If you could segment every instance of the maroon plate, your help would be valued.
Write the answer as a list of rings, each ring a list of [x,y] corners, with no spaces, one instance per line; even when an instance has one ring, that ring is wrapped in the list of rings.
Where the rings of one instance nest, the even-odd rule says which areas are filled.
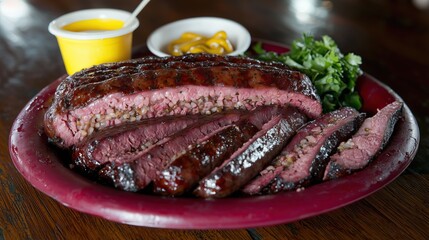
[[[113,221],[133,225],[163,228],[198,229],[224,229],[258,227],[290,222],[321,214],[348,205],[373,193],[390,183],[404,171],[415,156],[419,142],[419,130],[415,119],[408,106],[404,105],[402,114],[389,143],[383,152],[364,170],[343,178],[311,186],[300,192],[286,192],[274,195],[242,198],[230,198],[211,200],[192,198],[171,198],[124,192],[92,182],[62,165],[62,156],[49,145],[43,130],[43,116],[58,84],[64,78],[60,78],[45,88],[32,99],[21,112],[15,121],[10,133],[9,146],[10,155],[17,169],[34,187],[68,207]],[[365,73],[358,81],[358,89],[364,101],[364,110],[371,113],[395,100],[403,101],[400,97],[388,87]],[[269,50],[286,51],[286,47],[275,43],[265,42],[264,47]]]

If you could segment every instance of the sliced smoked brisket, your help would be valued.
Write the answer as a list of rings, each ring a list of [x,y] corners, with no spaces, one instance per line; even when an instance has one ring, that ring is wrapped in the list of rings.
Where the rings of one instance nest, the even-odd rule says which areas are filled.
[[[186,57],[154,58],[144,59],[112,64],[102,65],[82,71],[65,79],[58,87],[52,104],[45,116],[45,130],[51,141],[62,147],[70,147],[102,129],[147,119],[169,116],[198,115],[206,115],[235,109],[252,110],[257,106],[270,105],[284,106],[289,105],[295,106],[311,118],[318,117],[322,111],[320,100],[310,79],[300,72],[291,70],[286,67],[281,68],[281,64],[269,64],[242,57],[199,55],[186,56],[187,61],[179,62]],[[224,59],[218,63],[215,63],[219,58]]]
[[[366,119],[355,135],[348,140],[341,143],[338,148],[336,153],[331,156],[324,175],[324,180],[334,179],[344,175],[350,174],[367,166],[372,159],[380,152],[381,152],[389,140],[391,136],[402,109],[403,103],[396,101],[389,104],[379,111],[372,117]]]
[[[290,108],[281,108],[274,106],[268,106],[266,107],[260,107],[253,111],[247,112],[233,111],[225,114],[218,114],[222,117],[207,121],[200,121],[178,132],[162,143],[154,147],[142,155],[131,161],[120,163],[113,162],[100,170],[100,175],[104,182],[110,183],[118,188],[129,191],[138,191],[143,189],[152,181],[158,177],[159,172],[168,167],[175,158],[184,152],[192,148],[195,144],[199,144],[231,125],[243,119],[249,119],[250,122],[257,127],[272,118],[273,115],[277,115]]]
[[[198,197],[209,198],[218,198],[227,196],[233,193],[239,189],[260,172],[281,150],[287,143],[291,137],[295,134],[297,129],[303,125],[306,121],[305,115],[290,107],[288,112],[275,116],[260,128],[260,131],[247,142],[219,167],[207,176],[201,180],[198,186],[194,192]]]
[[[273,193],[300,188],[321,180],[329,155],[333,152],[340,142],[350,137],[356,131],[363,120],[364,116],[355,110],[347,107],[323,115],[319,118],[310,122],[300,129],[283,151],[278,155],[270,165],[260,172],[259,176],[246,185],[242,190],[245,194],[252,194]]]
[[[246,120],[230,126],[210,137],[201,143],[197,144],[177,157],[170,165],[159,173],[153,184],[153,189],[155,193],[163,195],[174,196],[179,196],[184,194],[193,189],[200,179],[208,175],[211,171],[217,167],[234,152],[239,148],[257,132],[258,128]]]

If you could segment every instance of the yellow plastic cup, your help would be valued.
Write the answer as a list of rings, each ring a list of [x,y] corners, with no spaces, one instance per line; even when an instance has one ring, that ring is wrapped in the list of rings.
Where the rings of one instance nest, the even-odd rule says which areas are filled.
[[[132,46],[132,33],[139,25],[138,19],[134,18],[131,23],[124,27],[124,23],[132,14],[125,11],[114,9],[87,9],[66,14],[54,20],[50,23],[48,28],[50,33],[56,36],[64,63],[67,73],[71,75],[85,68],[104,63],[116,62],[130,59]]]

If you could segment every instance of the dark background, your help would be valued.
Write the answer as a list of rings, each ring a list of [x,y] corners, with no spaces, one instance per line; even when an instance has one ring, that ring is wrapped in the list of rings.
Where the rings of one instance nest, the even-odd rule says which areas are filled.
[[[408,1],[404,0],[359,0],[327,1],[303,0],[284,1],[278,0],[259,1],[231,0],[203,1],[191,0],[152,0],[139,16],[140,26],[134,33],[134,47],[142,46],[151,32],[162,25],[179,19],[198,16],[214,16],[228,18],[239,22],[247,28],[253,37],[288,44],[305,33],[311,33],[318,37],[329,34],[344,52],[354,52],[363,58],[363,70],[389,86],[400,95],[409,106],[417,119],[421,133],[420,147],[412,164],[399,178],[385,188],[358,202],[330,213],[293,223],[263,228],[220,231],[202,231],[164,230],[130,226],[119,224],[77,212],[63,206],[31,187],[15,169],[9,155],[7,145],[10,128],[18,113],[33,96],[65,72],[56,40],[47,30],[49,22],[62,14],[81,9],[106,7],[132,11],[140,1],[133,0],[54,0],[0,0],[0,131],[1,135],[0,176],[1,189],[0,208],[0,239],[99,239],[103,238],[128,239],[218,239],[222,238],[253,239],[321,239],[325,238],[376,239],[429,239],[429,216],[429,47],[429,2],[425,0]]]

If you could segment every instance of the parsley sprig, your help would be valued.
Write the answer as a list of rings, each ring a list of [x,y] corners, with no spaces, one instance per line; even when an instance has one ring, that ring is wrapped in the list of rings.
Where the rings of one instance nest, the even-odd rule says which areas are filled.
[[[321,40],[315,40],[313,36],[304,34],[302,38],[293,41],[290,51],[286,53],[280,54],[273,52],[268,52],[263,49],[261,43],[257,43],[253,48],[256,53],[255,58],[266,61],[277,61],[285,64],[306,74],[314,84],[322,102],[324,112],[329,112],[343,106],[349,106],[358,110],[362,107],[361,99],[355,88],[358,76],[362,74],[360,67],[362,63],[361,57],[352,53],[344,55],[341,53],[337,45],[331,37],[327,36],[322,36]]]

